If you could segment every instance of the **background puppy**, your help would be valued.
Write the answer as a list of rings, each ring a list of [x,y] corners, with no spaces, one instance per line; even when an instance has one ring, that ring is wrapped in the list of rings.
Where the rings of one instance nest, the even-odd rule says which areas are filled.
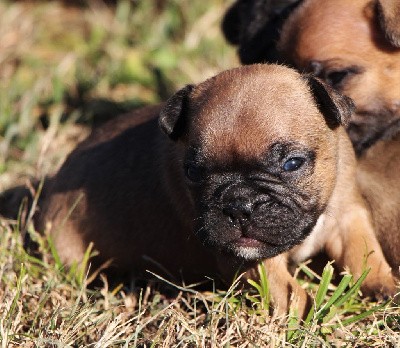
[[[224,28],[231,42],[235,42],[228,28],[233,25],[240,32],[246,32],[246,27],[253,28],[254,35],[250,39],[246,35],[236,36],[242,40],[237,42],[240,46],[239,53],[241,60],[245,64],[261,62],[283,62],[293,66],[302,71],[312,72],[336,89],[351,97],[355,102],[357,109],[349,125],[349,134],[359,154],[380,138],[387,128],[398,127],[400,110],[400,3],[396,0],[375,1],[367,0],[329,0],[322,2],[315,0],[303,0],[291,5],[277,15],[270,15],[270,20],[265,23],[254,17],[249,16],[247,21],[231,23],[229,12],[224,19]],[[255,9],[259,7],[259,1],[253,1],[246,5]]]
[[[371,207],[376,232],[388,259],[395,271],[399,274],[400,258],[400,183],[398,179],[400,146],[397,134],[400,127],[400,2],[396,0],[327,0],[322,2],[317,0],[303,0],[293,5],[277,15],[269,14],[270,20],[263,23],[250,16],[236,30],[245,31],[245,27],[257,28],[254,38],[263,37],[255,51],[255,39],[248,40],[243,35],[243,40],[237,43],[240,47],[239,54],[243,63],[280,61],[291,65],[302,71],[308,71],[318,76],[337,90],[352,98],[356,106],[356,110],[347,129],[359,157],[358,173],[362,192]],[[229,12],[225,18],[224,27],[237,26],[230,18]],[[258,1],[253,1],[246,6],[256,9]]]
[[[301,261],[322,248],[343,267],[347,266],[356,276],[360,275],[369,251],[376,250],[366,261],[372,269],[364,284],[364,291],[374,294],[392,295],[395,291],[395,282],[375,238],[368,214],[355,182],[355,159],[351,144],[341,124],[347,123],[351,113],[351,102],[317,80],[281,66],[255,65],[227,71],[196,86],[188,85],[173,96],[161,110],[159,106],[143,109],[110,122],[97,130],[73,151],[59,171],[46,185],[42,208],[37,220],[37,229],[50,231],[61,259],[66,264],[81,260],[90,241],[100,253],[95,261],[97,265],[111,258],[118,271],[138,276],[148,269],[167,276],[191,282],[219,273],[229,281],[240,265],[249,277],[253,276],[255,263],[264,259],[269,272],[272,298],[281,311],[287,311],[291,291],[298,295],[300,313],[304,313],[307,300],[305,292],[293,279],[287,269],[288,260]],[[156,126],[159,113],[159,124],[167,137]]]
[[[400,187],[399,179],[400,161],[400,134],[398,133],[392,137],[387,136],[379,141],[369,149],[365,153],[359,160],[357,173],[359,185],[372,213],[376,234],[386,257],[394,272],[398,276],[400,273]]]

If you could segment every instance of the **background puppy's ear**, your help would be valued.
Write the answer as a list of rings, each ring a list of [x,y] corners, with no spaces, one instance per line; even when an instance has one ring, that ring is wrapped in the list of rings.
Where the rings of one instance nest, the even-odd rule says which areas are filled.
[[[237,0],[228,10],[223,18],[222,29],[226,39],[232,44],[240,46],[238,51],[241,63],[246,64],[260,63],[269,62],[274,63],[279,61],[276,46],[282,25],[293,10],[303,0],[300,0],[282,9],[282,4],[288,4],[296,0],[275,1],[277,0]]]
[[[176,140],[183,134],[186,124],[186,113],[188,97],[194,86],[195,85],[187,85],[180,90],[167,100],[166,104],[162,110],[161,110],[158,122],[160,127],[172,140]]]
[[[339,126],[339,125],[348,126],[352,113],[355,108],[353,101],[348,97],[341,94],[323,82],[321,80],[310,75],[303,75],[309,86],[319,110],[324,116],[329,128],[333,129]]]
[[[225,15],[222,22],[222,30],[228,42],[235,45],[240,45],[244,39],[246,40],[254,36],[267,22],[272,9],[271,2],[274,0],[237,0],[228,10]]]
[[[259,44],[260,45],[264,46],[264,42],[259,41],[260,38],[269,43],[270,35],[259,37],[259,33],[264,29],[267,24],[273,9],[271,2],[274,0],[237,0],[228,10],[225,15],[222,22],[222,30],[227,41],[234,45],[239,45],[239,55],[242,63],[247,64],[257,63],[263,61],[263,57],[259,57]],[[246,46],[249,44],[253,46],[254,40],[258,41],[258,46],[251,47],[249,51],[242,49],[243,45]]]
[[[238,0],[228,9],[224,16],[221,24],[221,28],[226,40],[233,45],[237,45],[240,43],[241,27],[241,14],[240,16],[243,0]]]
[[[265,12],[260,14],[246,24],[247,32],[242,36],[239,48],[239,55],[240,59],[243,64],[265,63],[285,63],[283,62],[277,49],[277,46],[282,28],[287,19],[298,5],[303,1],[299,0],[282,9],[284,10],[275,11],[274,12],[270,5],[268,16]],[[293,1],[285,1],[289,3]]]
[[[377,0],[377,6],[378,16],[380,25],[384,32],[386,37],[391,44],[396,47],[400,47],[400,0]]]

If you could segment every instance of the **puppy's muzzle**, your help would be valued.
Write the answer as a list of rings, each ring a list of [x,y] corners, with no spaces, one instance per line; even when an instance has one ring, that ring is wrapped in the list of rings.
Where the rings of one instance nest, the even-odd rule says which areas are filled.
[[[247,225],[249,221],[254,208],[252,203],[246,200],[242,199],[238,199],[228,203],[223,209],[223,213],[227,216],[230,223],[236,227]]]
[[[259,199],[255,199],[255,196],[259,198],[259,194],[253,189],[249,187],[234,187],[229,190],[223,195],[223,206],[222,210],[223,214],[227,217],[229,223],[235,227],[246,231],[246,227],[250,224],[252,219],[252,215],[257,205],[264,203],[264,198],[261,202]]]

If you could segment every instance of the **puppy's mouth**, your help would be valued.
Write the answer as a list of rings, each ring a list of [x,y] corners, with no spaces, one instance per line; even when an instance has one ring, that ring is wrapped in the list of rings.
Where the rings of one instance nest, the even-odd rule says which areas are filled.
[[[237,248],[260,248],[264,243],[253,238],[245,237],[241,237],[234,242],[233,242]]]

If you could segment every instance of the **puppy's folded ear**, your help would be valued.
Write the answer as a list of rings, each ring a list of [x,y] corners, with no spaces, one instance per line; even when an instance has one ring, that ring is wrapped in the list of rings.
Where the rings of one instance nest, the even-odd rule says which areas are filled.
[[[355,108],[353,101],[348,97],[341,94],[319,79],[311,75],[303,75],[304,78],[309,86],[315,101],[320,111],[324,116],[327,124],[332,130],[340,125],[348,126],[352,113]]]
[[[381,27],[385,33],[386,37],[391,44],[396,47],[400,47],[400,0],[377,0],[377,9],[379,21]]]
[[[167,100],[166,104],[162,110],[161,110],[158,122],[161,129],[173,140],[177,140],[183,133],[186,126],[186,116],[187,106],[189,95],[195,85],[187,85],[180,90]]]

